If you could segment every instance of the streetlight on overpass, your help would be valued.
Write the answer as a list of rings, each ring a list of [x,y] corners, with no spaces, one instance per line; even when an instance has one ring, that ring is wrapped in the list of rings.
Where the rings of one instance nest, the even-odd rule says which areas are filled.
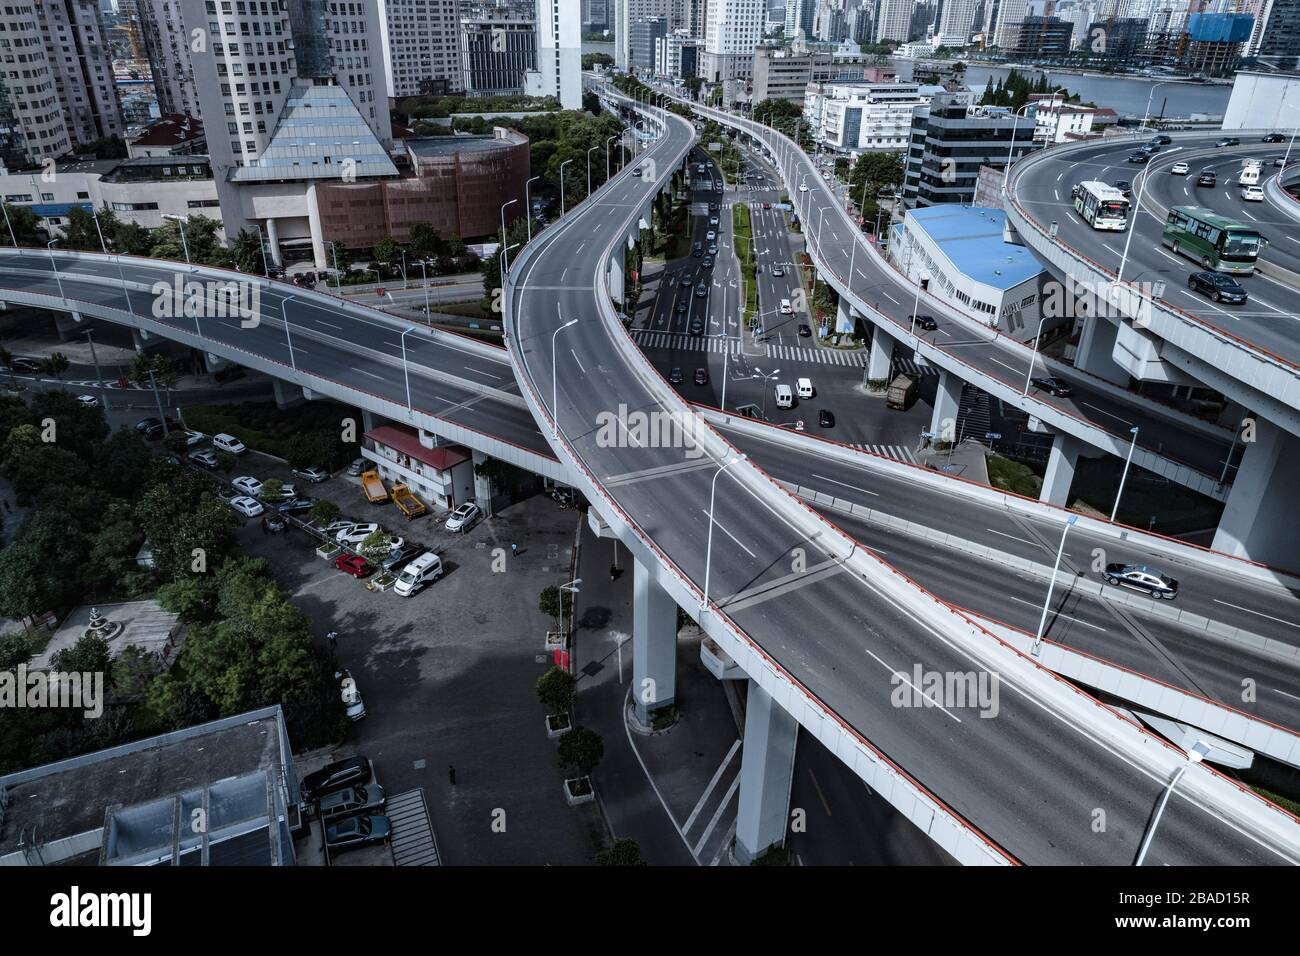
[[[565,216],[565,200],[564,177],[564,167],[575,160],[570,159],[563,162],[560,167],[560,181],[561,203],[561,217]]]
[[[7,203],[0,199],[0,208],[3,212],[5,222],[13,245],[16,251],[18,246],[10,218],[8,212]]]
[[[761,417],[766,422],[766,403],[768,388],[767,383],[775,379],[779,374],[781,370],[779,368],[768,374],[764,374],[761,369],[755,368],[754,371],[757,377],[763,380]]]
[[[1150,108],[1154,91],[1161,86],[1169,84],[1176,81],[1170,80],[1155,83],[1150,89],[1147,102],[1142,121],[1139,128],[1145,128],[1150,114]]]
[[[553,439],[558,439],[559,435],[558,422],[558,383],[556,357],[556,341],[559,333],[577,323],[579,319],[575,318],[558,327],[553,334],[552,349],[553,408],[552,412],[553,430]]]
[[[742,454],[728,460],[716,470],[711,483],[710,502],[708,516],[709,520],[706,549],[706,563],[702,594],[699,609],[698,619],[702,620],[704,612],[707,610],[711,567],[711,547],[713,535],[717,481],[721,474],[733,465],[745,459],[746,455]]]
[[[1049,586],[1037,630],[1034,642],[1031,648],[1031,655],[1037,657],[1041,650],[1046,619],[1050,605],[1057,573],[1058,573],[1066,538],[1070,529],[1077,522],[1077,515],[1070,515],[1065,524],[1060,541],[1052,574],[1049,580]]]
[[[289,295],[282,298],[281,303],[282,321],[285,327],[286,339],[291,364],[291,368],[296,374],[296,361],[294,355],[291,338],[290,325],[287,315],[287,303],[292,300],[295,296]],[[196,327],[197,325],[197,314],[196,316]]]
[[[185,221],[188,218],[173,214],[163,214],[161,218],[165,220],[170,220],[178,223],[182,242],[183,250],[187,264],[192,264],[189,251],[185,229]]]
[[[1125,482],[1129,469],[1139,431],[1139,426],[1134,426],[1129,430],[1132,437],[1124,468],[1122,472],[1114,504],[1110,517],[1110,521],[1114,523],[1116,516]]]
[[[127,285],[121,261],[120,254],[115,254],[114,256],[127,304],[128,311],[131,311],[131,302],[129,294],[129,289]],[[108,249],[96,211],[92,206],[92,218],[95,224],[98,236],[103,254],[108,255]],[[107,409],[107,402],[105,402],[105,408]]]
[[[612,151],[612,145],[615,140],[621,138],[623,134],[621,132],[610,137],[607,141],[605,150],[606,152],[606,164],[607,170],[606,179],[607,183],[611,176],[611,169],[610,162]]]
[[[532,235],[531,230],[531,220],[532,216],[531,209],[531,202],[530,189],[531,183],[542,178],[539,174],[527,180],[525,185],[526,203],[527,241],[531,242]]]
[[[1026,375],[1025,384],[1022,393],[1022,397],[1027,397],[1035,362],[1039,353],[1039,345],[1042,331],[1045,321],[1048,316],[1045,313],[1040,319],[1037,332],[1035,337],[1033,350],[1030,357],[1028,370]]]
[[[504,217],[505,208],[517,202],[517,198],[513,198],[502,204],[500,212],[502,241],[501,245],[502,251],[502,264],[501,279],[503,288],[508,281],[508,272],[509,268],[506,231]]]
[[[1194,765],[1200,763],[1210,750],[1202,741],[1197,741],[1187,752],[1187,762],[1181,765],[1175,772],[1167,787],[1163,792],[1151,823],[1146,832],[1134,865],[1139,866],[1143,865],[1144,860],[1168,801],[1176,785],[1187,770]]]
[[[592,191],[591,182],[591,153],[600,148],[598,144],[587,150],[586,160],[587,172],[587,186],[586,197],[590,197]]]
[[[61,281],[61,277],[57,268],[57,263],[53,253],[53,248],[60,240],[56,238],[51,240],[47,244],[47,250],[49,254],[52,269],[54,273],[60,299],[65,298]]]
[[[407,352],[405,344],[405,338],[408,333],[416,330],[416,327],[410,326],[403,331],[399,338],[401,349],[407,401],[408,411],[413,411],[409,375],[409,369],[407,359]]]

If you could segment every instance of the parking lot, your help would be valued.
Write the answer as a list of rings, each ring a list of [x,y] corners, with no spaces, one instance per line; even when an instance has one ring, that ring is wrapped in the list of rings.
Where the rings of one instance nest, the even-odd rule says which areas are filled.
[[[349,577],[315,554],[316,540],[298,529],[267,535],[256,518],[247,520],[239,537],[245,552],[269,559],[278,580],[312,622],[319,639],[337,630],[337,659],[356,679],[368,712],[335,752],[314,755],[317,763],[354,753],[366,754],[389,795],[423,787],[442,860],[449,864],[587,864],[601,843],[604,831],[595,805],[571,808],[564,800],[554,742],[547,739],[534,684],[550,663],[541,652],[548,621],[536,607],[541,589],[568,580],[578,514],[540,495],[512,506],[461,534],[449,534],[441,524],[446,512],[406,521],[393,504],[368,504],[356,480],[338,474],[320,485],[298,483],[300,492],[332,499],[346,517],[373,522],[441,553],[445,576],[410,599],[367,589],[367,582]],[[288,467],[252,453],[243,457],[233,475],[289,479]]]

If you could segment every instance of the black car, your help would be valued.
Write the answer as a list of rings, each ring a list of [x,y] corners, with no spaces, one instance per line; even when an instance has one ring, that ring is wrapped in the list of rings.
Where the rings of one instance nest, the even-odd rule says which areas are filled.
[[[692,256],[696,258],[700,258],[703,254],[703,250],[701,244],[697,243],[694,247],[692,252]]]
[[[277,510],[282,514],[298,514],[310,511],[316,504],[318,499],[308,496],[301,496],[277,505]]]
[[[686,314],[688,310],[688,306],[686,302],[679,302],[676,307],[676,312],[678,315],[682,315]]]
[[[1141,591],[1159,599],[1173,599],[1177,594],[1179,581],[1159,571],[1146,566],[1139,566],[1111,563],[1106,565],[1103,577],[1108,584],[1126,587]]]
[[[714,265],[712,256],[705,256],[702,261],[702,266],[706,268],[710,268]]]
[[[134,427],[136,431],[143,434],[156,427],[161,427],[162,421],[157,418],[151,417],[143,419],[136,423]]]
[[[683,382],[684,378],[682,370],[680,367],[673,367],[670,372],[668,380],[671,384],[679,384]]]
[[[1217,174],[1210,170],[1204,170],[1199,175],[1196,181],[1197,187],[1215,187],[1217,184]]]
[[[1189,276],[1188,283],[1190,289],[1212,298],[1215,302],[1236,303],[1245,303],[1249,297],[1246,291],[1233,277],[1217,272],[1196,272]]]
[[[413,542],[408,542],[401,547],[394,549],[379,563],[382,570],[388,572],[397,573],[408,563],[427,550],[422,546]]]
[[[1215,145],[1219,148],[1240,145],[1240,140],[1236,137],[1226,137],[1217,141]]]
[[[307,801],[313,801],[325,794],[346,786],[353,786],[368,783],[372,777],[372,766],[367,757],[355,755],[329,764],[303,778],[300,787],[303,799]]]
[[[1140,164],[1146,164],[1150,161],[1150,156],[1148,153],[1141,151],[1136,151],[1128,156],[1127,160],[1129,163]]]
[[[32,374],[39,373],[42,369],[42,363],[36,360],[24,358],[14,358],[11,362],[10,367],[14,372],[19,373]]]
[[[388,817],[380,814],[347,817],[325,828],[325,847],[335,852],[369,844],[387,841],[391,835],[391,825]]]
[[[695,287],[695,296],[702,298],[706,296],[708,291],[707,284],[701,283]]]
[[[1117,190],[1121,191],[1126,198],[1132,198],[1131,182],[1126,180],[1118,180],[1113,185]]]
[[[819,412],[819,426],[825,428],[834,427],[835,423],[835,418],[832,412],[826,409],[821,409]]]
[[[683,274],[679,280],[679,284],[683,287],[687,287],[692,285],[693,280],[689,275]]]
[[[689,328],[690,335],[699,335],[703,334],[704,328],[703,321],[697,317],[691,320]]]
[[[1065,383],[1060,380],[1053,377],[1039,377],[1031,380],[1034,387],[1047,392],[1051,395],[1057,397],[1067,397],[1072,394],[1070,387]]]
[[[798,325],[798,335],[801,337],[811,337],[811,330],[809,326],[802,324]]]
[[[1153,144],[1158,145],[1168,145],[1172,144],[1172,139],[1166,134],[1157,134],[1149,141]]]
[[[925,331],[934,331],[938,329],[937,321],[931,315],[914,314],[911,319],[915,326]]]
[[[344,788],[324,796],[319,800],[318,811],[321,819],[327,821],[337,820],[362,813],[371,813],[383,809],[386,801],[386,794],[382,787],[376,784],[370,784]]]
[[[1273,132],[1264,136],[1261,141],[1264,143],[1280,143],[1286,141],[1286,137],[1282,133]]]

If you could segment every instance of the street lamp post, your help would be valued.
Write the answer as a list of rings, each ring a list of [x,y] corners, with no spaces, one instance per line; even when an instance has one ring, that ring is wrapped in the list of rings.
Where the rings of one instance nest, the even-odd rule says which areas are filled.
[[[530,188],[531,182],[541,179],[543,177],[539,176],[534,176],[527,180],[525,185],[526,199],[526,205],[527,241],[531,242],[532,237],[531,228],[531,207]]]
[[[506,231],[504,217],[504,212],[507,207],[517,202],[517,198],[513,198],[502,204],[500,212],[501,220],[502,244],[502,267],[501,276],[502,286],[504,287],[508,280],[508,273],[509,269]]]
[[[612,152],[612,145],[614,141],[622,136],[622,133],[610,137],[607,141],[605,149],[606,155],[606,183],[611,177],[611,167],[610,163]]]
[[[588,148],[586,157],[587,175],[587,184],[586,197],[590,197],[592,191],[591,182],[591,155],[595,150],[599,149],[599,145]]]
[[[1036,106],[1036,103],[1028,103],[1016,110],[1014,116],[1013,127],[1008,148],[1007,160],[1004,166],[1004,174],[1002,184],[1004,191],[1006,185],[1010,167],[1013,159],[1013,153],[1016,141],[1015,136],[1018,126],[1018,122],[1022,115],[1022,111]]]
[[[1022,396],[1027,396],[1036,359],[1039,353],[1039,346],[1042,330],[1047,316],[1045,313],[1040,319],[1037,332],[1034,341],[1034,347],[1029,360],[1029,364]]]
[[[1127,476],[1134,451],[1137,437],[1139,430],[1139,426],[1134,426],[1129,430],[1132,437],[1130,446],[1122,473],[1110,519],[1114,523],[1116,516],[1125,482]]]
[[[51,240],[47,243],[47,247],[52,269],[54,273],[60,299],[65,298],[61,282],[61,277],[57,267],[57,263],[53,253],[53,248],[60,240],[57,238]]]
[[[405,338],[408,333],[416,330],[416,327],[412,326],[404,330],[399,337],[399,342],[401,347],[408,411],[413,411],[409,375],[409,368],[407,358],[407,352],[405,344]]]
[[[1077,515],[1070,515],[1064,526],[1052,574],[1049,580],[1049,586],[1037,630],[1034,642],[1031,648],[1031,655],[1036,657],[1040,654],[1046,620],[1054,588],[1055,581],[1059,568],[1067,535],[1070,529],[1077,521]]]
[[[93,329],[87,329],[84,333],[89,344],[92,356],[92,360],[95,370],[97,384],[104,390],[103,399],[103,403],[105,411],[111,411],[109,399],[109,386],[104,383],[97,356],[93,335]]]
[[[128,311],[132,309],[129,291],[125,277],[120,255],[115,253],[114,256],[127,304]],[[92,206],[92,218],[95,224],[102,251],[107,256],[108,250],[105,238],[95,210]],[[107,408],[107,401],[104,406]]]
[[[269,266],[266,253],[266,246],[265,239],[262,227],[260,223],[254,223],[259,235],[259,245],[264,267],[264,275],[269,276]]]
[[[565,214],[565,200],[564,177],[564,167],[574,161],[571,159],[563,162],[560,167],[561,206],[561,213],[562,219]]]
[[[567,637],[564,626],[564,594],[569,593],[573,594],[580,593],[580,588],[578,587],[582,582],[582,578],[577,578],[565,584],[558,586],[559,598],[560,622],[560,632],[567,647]]]
[[[1150,108],[1154,91],[1161,86],[1166,85],[1175,81],[1163,81],[1155,84],[1150,89],[1147,102],[1142,121],[1139,128],[1142,129],[1146,128],[1150,112]]]
[[[0,209],[3,211],[5,222],[13,245],[16,251],[18,247],[16,238],[8,212],[6,203],[0,197]]]
[[[420,262],[422,273],[422,278],[424,298],[424,306],[426,314],[426,321],[431,322],[431,310],[429,296],[429,291],[427,273],[427,263],[425,259],[421,259]]]
[[[281,303],[282,321],[284,325],[286,334],[286,340],[290,358],[291,368],[296,374],[296,362],[292,345],[289,321],[287,317],[287,303],[294,298],[291,294],[282,298]]]
[[[187,264],[192,264],[188,247],[187,238],[185,228],[185,217],[172,214],[163,214],[161,218],[177,222],[182,240],[183,250]]]
[[[707,609],[711,566],[711,546],[713,534],[717,481],[720,475],[730,467],[744,459],[746,455],[740,455],[730,459],[717,469],[711,483],[708,531],[706,549],[706,566],[698,618],[702,619],[704,613]]]
[[[556,342],[559,333],[565,329],[577,323],[578,319],[574,318],[558,327],[553,334],[552,349],[553,409],[552,413],[553,425],[553,439],[558,439],[559,434],[558,423],[558,380],[557,376],[556,351],[557,347]]]
[[[1187,762],[1181,765],[1175,772],[1167,787],[1163,792],[1151,823],[1146,832],[1134,865],[1139,866],[1143,865],[1144,860],[1168,801],[1180,779],[1189,768],[1202,761],[1209,749],[1198,740],[1187,752]]]
[[[779,368],[768,374],[764,374],[761,369],[755,368],[755,372],[764,382],[762,393],[762,404],[761,415],[763,420],[766,421],[766,404],[768,388],[767,382],[773,380],[781,373]]]

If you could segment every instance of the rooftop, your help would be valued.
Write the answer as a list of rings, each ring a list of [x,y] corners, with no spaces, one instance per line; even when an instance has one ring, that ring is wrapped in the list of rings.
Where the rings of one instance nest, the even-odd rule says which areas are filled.
[[[472,458],[468,449],[458,445],[441,445],[430,448],[420,443],[419,436],[413,429],[398,425],[382,425],[365,433],[365,437],[380,445],[391,448],[441,472]]]
[[[464,153],[485,152],[514,145],[508,139],[498,138],[492,135],[450,135],[446,136],[412,137],[404,141],[409,150],[417,156],[423,158],[446,157]]]
[[[178,628],[179,616],[166,610],[155,600],[144,600],[110,605],[98,605],[98,611],[111,622],[124,625],[120,634],[108,642],[110,659],[116,658],[124,647],[138,646],[164,659],[169,656],[172,634]],[[77,643],[88,629],[92,610],[91,606],[82,606],[71,611],[51,638],[43,652],[31,662],[31,668],[47,668],[54,653],[70,648]]]
[[[957,269],[974,280],[994,288],[1009,289],[1043,273],[1043,266],[1026,247],[1007,242],[1004,238],[1006,215],[1002,209],[942,204],[908,210],[906,215],[911,224],[925,233]]]
[[[173,148],[203,138],[204,130],[202,121],[182,114],[168,114],[146,127],[135,138],[130,140],[130,145],[134,147]]]

